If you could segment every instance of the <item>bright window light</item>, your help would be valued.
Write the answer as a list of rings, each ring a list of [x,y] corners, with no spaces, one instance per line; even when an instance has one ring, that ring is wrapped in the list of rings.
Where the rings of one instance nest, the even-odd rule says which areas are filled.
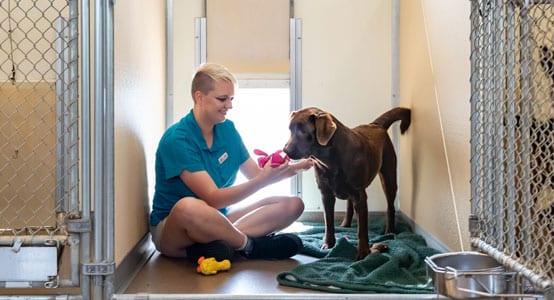
[[[259,149],[269,154],[283,148],[289,136],[288,126],[290,111],[290,92],[288,88],[240,88],[235,91],[235,98],[233,101],[233,108],[228,113],[228,118],[234,122],[240,134],[252,157],[257,161],[258,156],[253,153],[253,149]],[[287,179],[269,186],[261,190],[247,199],[244,203],[274,195],[291,195],[291,180]],[[239,173],[236,184],[246,181],[246,179]]]

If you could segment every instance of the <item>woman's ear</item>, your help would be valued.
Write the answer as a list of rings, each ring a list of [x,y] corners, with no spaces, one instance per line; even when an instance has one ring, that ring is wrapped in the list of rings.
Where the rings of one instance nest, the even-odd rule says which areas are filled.
[[[202,98],[203,95],[201,91],[198,90],[193,93],[193,100],[195,104],[199,103]]]

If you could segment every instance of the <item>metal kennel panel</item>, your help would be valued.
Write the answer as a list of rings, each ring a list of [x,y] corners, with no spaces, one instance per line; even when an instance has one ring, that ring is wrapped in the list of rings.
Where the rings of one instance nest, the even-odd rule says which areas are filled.
[[[0,255],[0,266],[11,266],[11,272],[0,272],[0,299],[4,293],[3,288],[20,288],[17,296],[29,292],[26,288],[61,288],[45,294],[44,299],[56,298],[66,292],[69,299],[110,299],[113,293],[114,269],[114,181],[113,28],[113,0],[0,0],[0,248],[5,255]],[[37,298],[41,292],[35,292],[27,298]],[[83,295],[75,295],[78,289]],[[91,204],[94,196],[94,210]]]
[[[48,257],[56,259],[62,252],[64,246],[71,244],[78,245],[76,238],[70,236],[66,220],[78,218],[80,210],[79,195],[79,158],[78,47],[77,23],[78,11],[77,1],[55,0],[0,0],[0,246],[11,254],[0,256],[0,263],[5,266],[28,257]],[[17,285],[24,286],[21,282],[38,280],[33,272],[20,271],[16,268],[2,275],[3,286]],[[56,273],[42,280],[47,287],[59,286]],[[78,274],[74,273],[71,285],[77,280]],[[52,255],[53,246],[58,253]]]
[[[524,276],[530,283],[523,288],[544,293],[549,299],[553,299],[554,261],[554,1],[508,0],[471,0],[471,120],[471,205],[470,228],[472,245],[492,255],[508,267]]]

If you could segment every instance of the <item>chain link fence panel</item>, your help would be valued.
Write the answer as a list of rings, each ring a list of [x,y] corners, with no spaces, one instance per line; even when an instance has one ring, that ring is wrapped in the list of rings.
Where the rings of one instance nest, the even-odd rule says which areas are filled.
[[[554,1],[493,0],[471,0],[471,143],[472,191],[471,202],[474,225],[471,229],[472,245],[483,248],[486,244],[502,253],[505,258],[530,271],[532,284],[551,291],[554,274]]]
[[[66,217],[79,212],[78,201],[78,143],[77,54],[76,15],[70,13],[70,0],[0,0],[0,237],[17,237],[41,234],[51,235],[63,233],[63,222]]]

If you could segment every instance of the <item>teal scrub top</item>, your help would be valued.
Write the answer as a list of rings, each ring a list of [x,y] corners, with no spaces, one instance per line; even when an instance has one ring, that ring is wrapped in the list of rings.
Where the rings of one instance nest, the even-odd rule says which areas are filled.
[[[178,176],[185,170],[191,172],[206,171],[211,177],[219,189],[233,185],[241,164],[249,158],[249,154],[241,138],[232,121],[227,120],[214,126],[214,137],[212,147],[208,148],[201,131],[191,111],[177,123],[168,128],[160,140],[156,154],[155,168],[156,180],[152,211],[150,217],[150,225],[155,226],[168,215],[174,204],[184,197],[193,197],[198,198]],[[219,210],[225,214],[228,208],[224,208]]]

